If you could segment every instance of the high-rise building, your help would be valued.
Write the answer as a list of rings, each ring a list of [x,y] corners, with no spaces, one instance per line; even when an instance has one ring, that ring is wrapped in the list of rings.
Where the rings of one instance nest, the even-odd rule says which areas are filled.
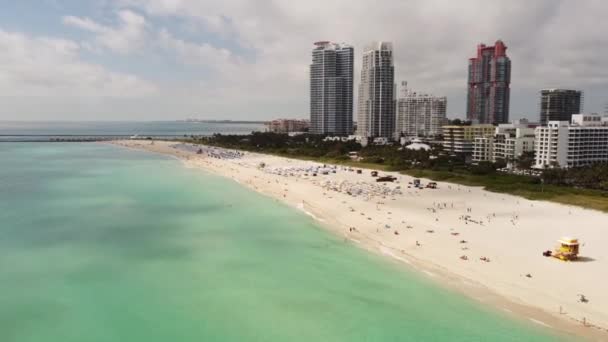
[[[578,114],[581,112],[582,96],[582,91],[562,89],[543,89],[541,92],[540,115],[540,121],[542,125],[546,125],[550,121],[570,121],[573,114]]]
[[[311,122],[310,133],[317,134],[348,135],[353,134],[353,78],[354,50],[352,46],[327,42],[317,42],[312,52],[312,63],[310,67],[310,110]]]
[[[579,167],[599,163],[608,163],[608,117],[597,114],[576,114],[572,116],[571,122],[565,121],[549,121],[547,126],[537,127],[535,131],[535,169],[558,167],[564,168]]]
[[[508,123],[509,117],[510,84],[511,66],[511,62],[506,53],[507,48],[503,42],[499,40],[492,46],[487,46],[483,44],[478,45],[476,57],[469,60],[468,77],[467,119],[482,124],[491,124]]]
[[[436,136],[442,133],[441,127],[445,124],[446,118],[447,97],[438,97],[428,94],[418,93],[407,88],[407,82],[403,82],[400,96],[397,101],[396,135],[410,137],[429,137]]]
[[[364,137],[393,139],[395,131],[395,94],[393,53],[392,44],[388,42],[376,42],[367,47],[363,53],[363,59],[358,96],[358,109],[357,134]]]

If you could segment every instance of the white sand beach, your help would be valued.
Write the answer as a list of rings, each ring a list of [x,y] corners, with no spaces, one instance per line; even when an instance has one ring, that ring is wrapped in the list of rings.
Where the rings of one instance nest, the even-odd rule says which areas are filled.
[[[608,340],[608,214],[596,211],[485,191],[479,188],[439,182],[437,189],[418,189],[411,185],[412,177],[390,172],[379,172],[381,176],[391,175],[397,178],[397,182],[377,183],[368,169],[360,173],[342,166],[323,166],[317,163],[243,152],[239,153],[207,148],[199,155],[194,148],[176,147],[174,142],[153,141],[116,141],[116,145],[171,155],[182,159],[188,167],[199,168],[230,178],[265,195],[271,196],[311,215],[323,225],[350,243],[380,254],[420,271],[422,275],[482,302],[499,307],[507,313],[532,322],[596,340]],[[555,249],[558,239],[565,236],[578,238],[581,243],[581,260],[574,262],[564,262],[542,255],[543,251]],[[582,293],[588,301],[579,300]]]

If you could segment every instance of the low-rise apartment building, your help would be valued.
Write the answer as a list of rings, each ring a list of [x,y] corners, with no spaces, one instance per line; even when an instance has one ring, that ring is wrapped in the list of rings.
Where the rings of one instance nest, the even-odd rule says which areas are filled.
[[[494,162],[499,160],[503,160],[507,162],[511,162],[518,159],[524,152],[534,152],[535,128],[537,124],[528,123],[525,119],[508,124],[501,124],[496,127],[493,136],[476,137],[473,146],[473,162],[489,161]]]
[[[472,154],[474,142],[476,138],[489,137],[493,135],[495,131],[495,126],[488,124],[482,124],[480,125],[450,125],[442,127],[444,151],[455,154]]]
[[[596,114],[574,114],[571,121],[549,121],[547,126],[537,127],[535,131],[535,167],[540,169],[554,167],[568,168],[608,162],[608,116]]]

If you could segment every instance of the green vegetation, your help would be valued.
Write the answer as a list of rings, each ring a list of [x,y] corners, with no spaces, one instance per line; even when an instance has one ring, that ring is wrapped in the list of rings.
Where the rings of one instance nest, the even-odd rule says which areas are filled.
[[[338,141],[323,141],[323,137],[305,134],[292,137],[285,134],[267,133],[256,132],[246,136],[232,135],[215,135],[211,137],[196,138],[192,137],[188,142],[276,155],[292,158],[344,165],[356,168],[364,168],[388,171],[397,171],[411,176],[471,186],[480,186],[489,191],[515,195],[534,200],[544,200],[595,209],[608,212],[608,166],[604,165],[566,170],[558,169],[547,170],[539,177],[508,174],[496,171],[507,164],[503,161],[495,163],[483,162],[476,165],[466,164],[463,156],[450,156],[443,152],[441,146],[432,146],[432,151],[413,151],[395,146],[363,146],[353,141],[344,142]],[[532,154],[526,154],[514,162],[520,169],[528,169],[532,164],[533,158]],[[348,155],[352,152],[356,152],[358,157],[352,158]]]
[[[442,181],[471,186],[480,186],[489,191],[510,194],[519,196],[533,200],[544,200],[594,209],[608,212],[608,192],[599,190],[578,188],[570,186],[546,184],[542,183],[540,178],[499,173],[495,173],[483,175],[477,175],[465,172],[422,170],[410,170],[403,172],[414,177],[426,178],[438,181]]]
[[[349,159],[347,155],[349,151],[360,151],[361,145],[355,142],[324,142],[322,137],[314,135],[302,135],[291,137],[285,134],[255,132],[250,135],[245,136],[239,135],[223,135],[217,134],[210,137],[206,137],[194,139],[194,142],[201,142],[210,145],[256,152],[298,157],[320,158],[323,157],[341,159]]]

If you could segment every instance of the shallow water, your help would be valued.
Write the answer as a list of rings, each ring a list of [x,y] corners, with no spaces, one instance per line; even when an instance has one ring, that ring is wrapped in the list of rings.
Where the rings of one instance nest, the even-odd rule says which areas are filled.
[[[320,228],[306,215],[246,189],[226,179],[183,167],[179,161],[151,154],[96,144],[73,144],[1,143],[0,151],[0,342],[165,341],[554,341],[556,337],[538,327],[514,320],[459,295],[438,287],[417,273],[348,244]]]

